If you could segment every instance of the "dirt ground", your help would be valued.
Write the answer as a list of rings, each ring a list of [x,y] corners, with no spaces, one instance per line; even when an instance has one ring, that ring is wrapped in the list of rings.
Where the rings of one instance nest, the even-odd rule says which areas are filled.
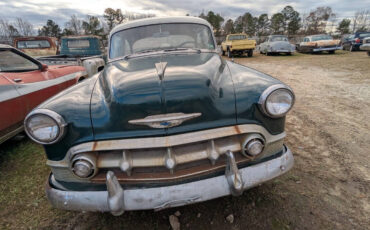
[[[370,222],[370,58],[363,52],[352,53],[341,51],[333,55],[322,54],[316,55],[296,54],[292,56],[264,56],[256,54],[251,58],[235,58],[235,62],[251,67],[274,76],[292,87],[296,95],[296,103],[293,110],[288,114],[286,129],[287,135],[286,142],[295,155],[295,166],[290,172],[279,178],[247,191],[240,197],[226,197],[198,204],[159,211],[142,211],[128,212],[118,218],[107,214],[70,212],[51,208],[44,194],[44,183],[49,171],[45,164],[45,159],[42,148],[26,139],[19,141],[10,141],[0,146],[0,229],[171,229],[168,216],[180,211],[179,221],[182,229],[369,229]],[[234,218],[233,224],[226,220],[231,213]]]

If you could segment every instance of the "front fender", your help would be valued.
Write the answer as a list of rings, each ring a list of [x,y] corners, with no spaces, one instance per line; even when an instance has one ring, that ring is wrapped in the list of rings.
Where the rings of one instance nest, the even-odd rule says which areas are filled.
[[[238,125],[243,124],[256,124],[261,125],[269,131],[273,135],[281,133],[284,131],[285,117],[279,118],[273,118],[269,117],[260,111],[258,104],[259,99],[264,90],[268,88],[269,86],[277,84],[282,84],[280,81],[266,74],[260,72],[256,70],[228,61],[227,64],[230,70],[234,84],[235,88],[236,108],[236,116]]]

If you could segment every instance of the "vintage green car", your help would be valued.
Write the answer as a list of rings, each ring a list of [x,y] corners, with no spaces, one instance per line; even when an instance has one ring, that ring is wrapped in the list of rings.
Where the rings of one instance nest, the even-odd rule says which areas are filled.
[[[272,179],[288,171],[293,165],[292,152],[283,144],[284,136],[285,116],[293,106],[295,98],[291,89],[276,79],[250,68],[222,59],[218,53],[211,25],[203,19],[192,17],[168,17],[138,20],[117,26],[110,32],[108,62],[103,71],[50,99],[31,112],[25,120],[25,129],[30,138],[44,146],[51,172],[46,188],[47,197],[54,207],[71,210],[110,212],[117,216],[127,210],[160,209],[184,205],[208,200],[227,195],[240,195],[244,190]]]

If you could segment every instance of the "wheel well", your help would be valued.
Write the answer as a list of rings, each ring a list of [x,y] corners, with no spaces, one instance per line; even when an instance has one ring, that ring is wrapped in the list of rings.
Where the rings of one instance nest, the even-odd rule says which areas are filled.
[[[81,76],[78,80],[78,82],[81,82],[86,79],[86,76]]]
[[[101,67],[98,67],[97,71],[98,69],[98,73],[99,72],[103,70],[104,68],[104,66],[99,66]]]

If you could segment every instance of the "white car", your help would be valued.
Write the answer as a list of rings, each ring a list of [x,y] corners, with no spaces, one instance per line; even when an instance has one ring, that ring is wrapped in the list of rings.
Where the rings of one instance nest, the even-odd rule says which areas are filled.
[[[368,56],[370,56],[370,37],[367,37],[363,39],[363,43],[360,47],[360,51],[361,50],[367,51]]]
[[[261,54],[265,54],[268,55],[274,53],[284,53],[288,55],[290,55],[295,51],[295,47],[291,44],[289,42],[287,37],[283,35],[272,35],[268,36],[267,40],[259,45],[259,50]]]

